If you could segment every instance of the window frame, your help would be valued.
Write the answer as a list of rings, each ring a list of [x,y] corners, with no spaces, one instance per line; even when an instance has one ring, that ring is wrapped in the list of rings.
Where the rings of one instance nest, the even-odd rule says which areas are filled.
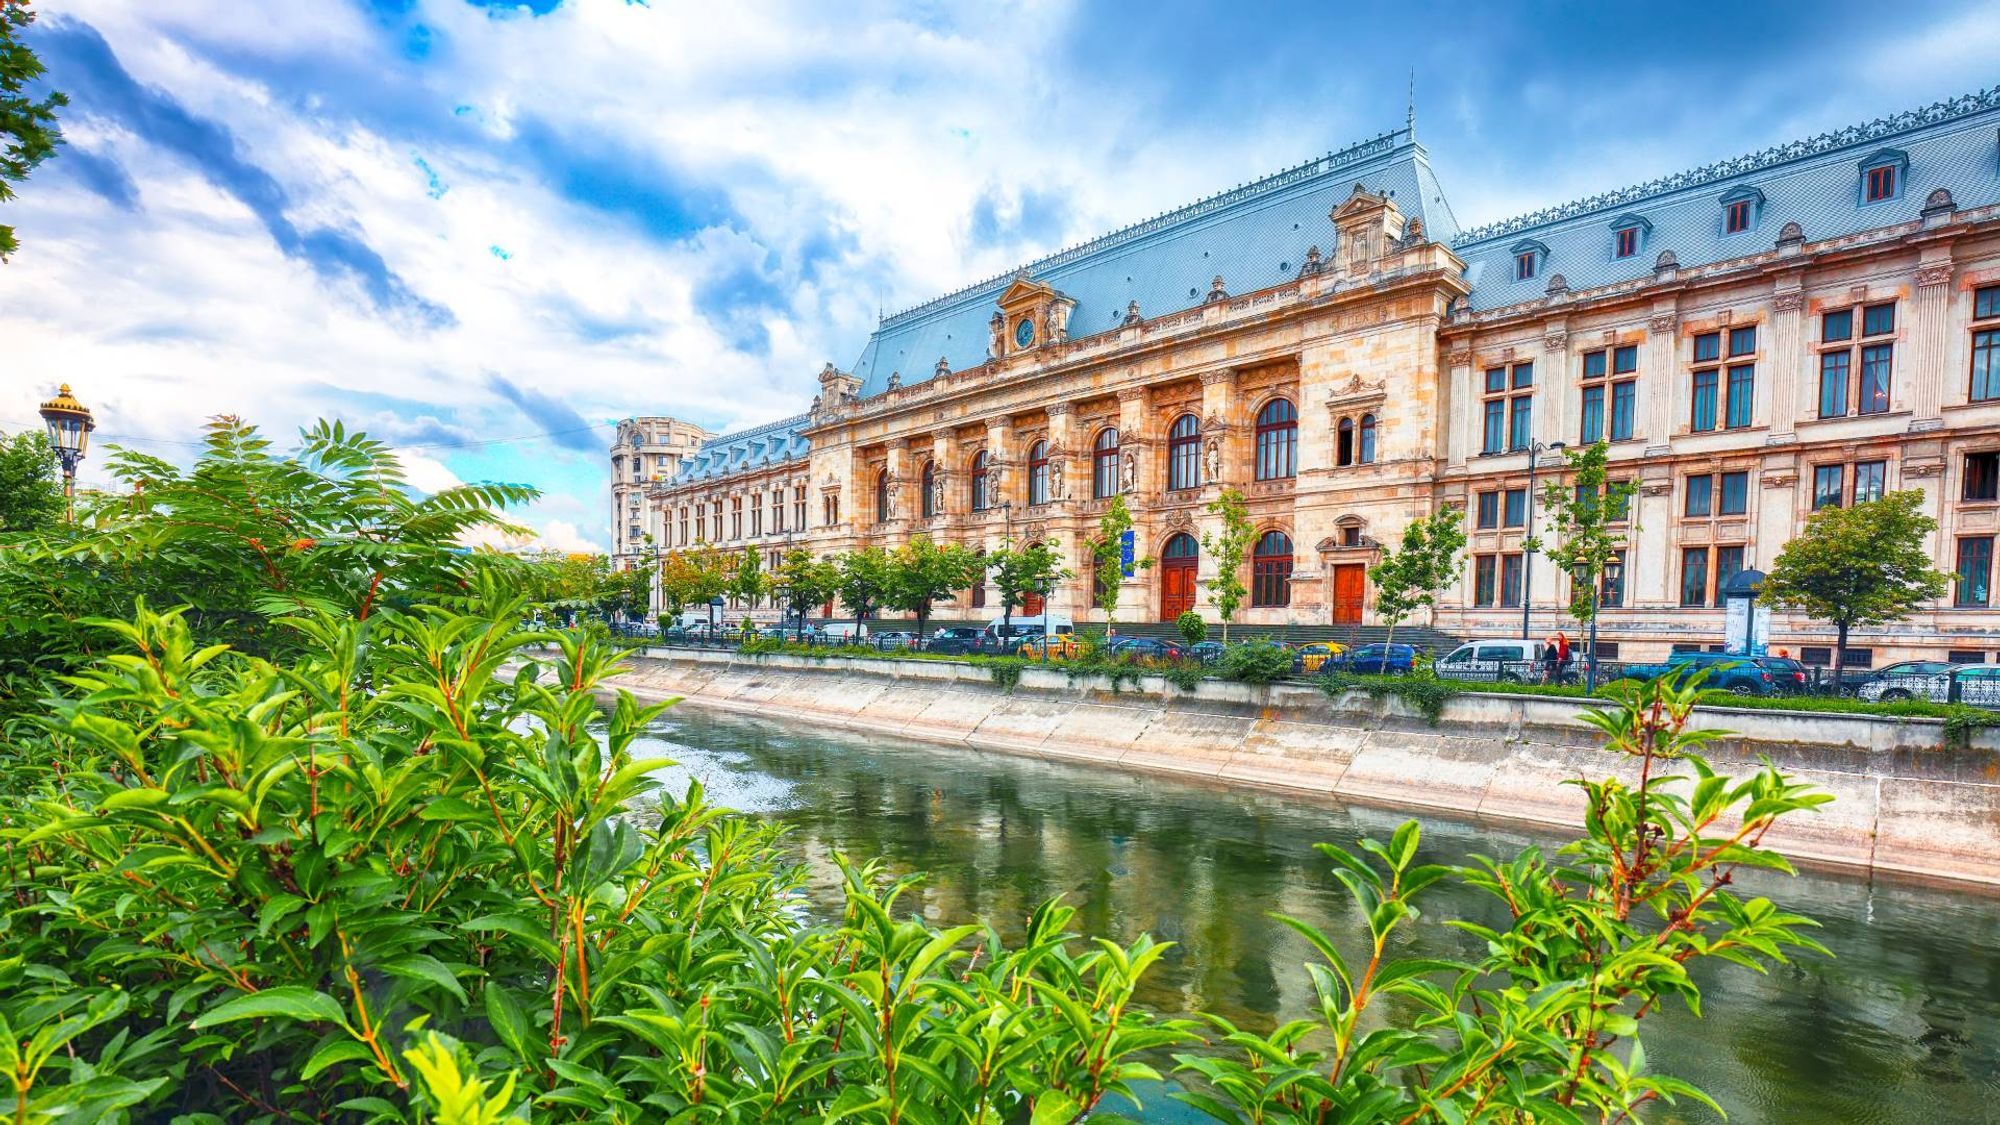
[[[1990,608],[1992,604],[1992,580],[1994,535],[1964,535],[1957,537],[1953,578],[1953,608]],[[1968,591],[1968,563],[1976,563],[1978,567],[1977,581],[1972,591]],[[1968,555],[1968,546],[1982,545],[1983,549]]]
[[[1180,491],[1203,487],[1202,473],[1200,420],[1194,413],[1183,413],[1174,419],[1169,428],[1168,453],[1168,491]]]
[[[1092,499],[1105,500],[1120,494],[1119,481],[1120,453],[1121,443],[1117,426],[1105,426],[1093,437],[1092,454]]]
[[[1296,405],[1290,398],[1280,395],[1270,399],[1259,408],[1254,431],[1254,480],[1259,483],[1295,479],[1297,474],[1298,415]]]
[[[1886,414],[1893,409],[1894,354],[1900,320],[1897,300],[1866,302],[1821,311],[1821,328],[1817,345],[1819,393],[1818,418],[1825,419]],[[1887,326],[1877,328],[1875,315],[1887,310]]]
[[[1975,287],[1972,298],[1970,365],[1967,388],[1967,403],[1980,403],[2000,401],[2000,284]]]
[[[1378,422],[1376,415],[1372,412],[1367,412],[1361,415],[1357,428],[1356,464],[1374,464],[1377,458]]]
[[[968,499],[970,510],[974,512],[985,512],[991,507],[990,482],[990,467],[991,459],[987,450],[982,449],[975,452],[970,466]]]
[[[1988,503],[2000,501],[2000,449],[1990,450],[1974,450],[1961,453],[1961,488],[1960,503]],[[1983,483],[1982,495],[1973,495],[1975,482]],[[1975,472],[1974,459],[1979,459],[1980,468]]]
[[[1293,543],[1289,535],[1278,529],[1269,529],[1262,533],[1253,546],[1252,560],[1251,608],[1284,608],[1289,606],[1290,583],[1295,563]],[[1283,552],[1266,552],[1266,547],[1282,542]]]

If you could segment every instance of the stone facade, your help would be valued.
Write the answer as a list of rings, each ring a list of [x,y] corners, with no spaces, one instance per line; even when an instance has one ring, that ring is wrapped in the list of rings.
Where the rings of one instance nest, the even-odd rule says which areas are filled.
[[[700,427],[671,417],[635,417],[620,422],[610,454],[612,565],[626,570],[648,550],[647,536],[659,541],[658,513],[646,502],[646,486],[652,482],[671,478],[683,461],[711,435]]]
[[[1841,502],[1882,490],[1919,488],[1941,528],[1933,545],[1942,570],[1989,557],[2000,516],[2000,95],[1988,92],[1460,235],[1411,132],[1398,131],[1095,241],[885,320],[851,372],[827,365],[809,415],[720,440],[706,462],[650,489],[669,545],[802,543],[825,553],[922,535],[992,550],[1006,543],[1050,542],[1078,573],[1052,605],[1090,621],[1085,541],[1114,493],[1132,507],[1137,553],[1160,561],[1127,581],[1120,620],[1168,620],[1190,599],[1208,617],[1210,504],[1225,486],[1241,490],[1269,553],[1242,576],[1259,594],[1235,619],[1253,625],[1375,624],[1363,572],[1411,521],[1447,504],[1465,507],[1472,542],[1464,576],[1430,623],[1458,636],[1518,636],[1524,584],[1534,636],[1565,627],[1568,579],[1522,558],[1530,448],[1609,439],[1614,476],[1636,483],[1626,568],[1601,632],[1629,660],[1722,641],[1718,591],[1733,569],[1767,569],[1839,475]],[[1993,660],[2000,634],[1990,583],[1967,581],[1938,607],[1851,640],[1863,664],[1910,656]],[[1779,616],[1769,642],[1813,658],[1830,643],[1830,629]],[[737,524],[735,501],[785,496],[783,523]],[[983,590],[938,615],[988,616]],[[1545,450],[1537,468],[1559,472],[1561,453]]]

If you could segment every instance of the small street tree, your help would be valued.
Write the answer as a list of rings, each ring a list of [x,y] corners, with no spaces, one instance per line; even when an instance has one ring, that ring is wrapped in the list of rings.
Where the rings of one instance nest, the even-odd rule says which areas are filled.
[[[1029,594],[1046,594],[1059,582],[1068,577],[1069,573],[1054,550],[1045,544],[1038,543],[1022,549],[1007,547],[988,556],[987,562],[1003,612],[1003,630],[1010,632],[1014,609],[1022,605]]]
[[[1585,447],[1565,449],[1568,482],[1560,478],[1546,483],[1542,497],[1549,533],[1555,544],[1537,543],[1529,548],[1545,555],[1574,579],[1569,613],[1592,638],[1588,663],[1590,686],[1595,688],[1597,661],[1595,631],[1605,572],[1628,546],[1627,527],[1635,485],[1630,481],[1611,482],[1608,478],[1608,444],[1600,441]]]
[[[839,576],[838,593],[843,604],[852,612],[858,624],[865,622],[885,603],[890,587],[891,568],[888,553],[881,547],[871,546],[847,553],[839,557],[836,564]]]
[[[1947,595],[1950,576],[1934,568],[1923,538],[1938,528],[1935,520],[1918,511],[1924,495],[1920,490],[1897,491],[1847,507],[1825,507],[1808,517],[1803,533],[1786,544],[1762,584],[1759,597],[1774,608],[1787,609],[1833,624],[1837,632],[1834,673],[1838,685],[1844,672],[1847,643],[1852,627],[1898,621],[1925,603]]]
[[[803,633],[805,618],[813,607],[822,605],[837,594],[840,578],[838,569],[833,563],[816,558],[808,549],[792,548],[784,554],[773,574],[773,580],[783,596],[786,611],[799,622],[798,629]]]
[[[1419,608],[1434,607],[1439,593],[1456,580],[1460,553],[1467,543],[1462,509],[1446,506],[1406,526],[1399,548],[1386,549],[1381,560],[1369,568],[1368,575],[1375,588],[1375,611],[1389,626],[1385,643],[1392,645],[1395,627]]]
[[[888,589],[884,604],[915,616],[917,635],[921,639],[925,634],[934,602],[950,598],[973,585],[984,565],[984,560],[969,548],[954,544],[939,545],[924,535],[917,535],[890,556]]]
[[[720,554],[712,548],[696,548],[672,551],[660,560],[660,583],[662,599],[669,613],[677,615],[690,607],[708,605],[712,599],[725,593],[729,579]]]
[[[1123,495],[1116,495],[1100,518],[1097,535],[1086,542],[1093,561],[1093,602],[1104,614],[1107,639],[1115,633],[1114,619],[1125,577],[1123,547],[1125,536],[1132,530],[1133,520]],[[1150,568],[1155,562],[1151,557],[1139,557],[1135,555],[1132,565],[1135,570]]]
[[[1256,537],[1256,529],[1249,517],[1243,493],[1233,488],[1225,488],[1216,499],[1207,505],[1207,511],[1221,518],[1221,526],[1216,534],[1204,534],[1201,548],[1214,560],[1215,575],[1204,583],[1223,626],[1223,643],[1227,645],[1230,622],[1249,592],[1242,580],[1241,573],[1244,561]]]
[[[741,602],[746,612],[754,607],[769,591],[770,583],[762,568],[761,555],[757,549],[746,546],[732,560],[727,593]]]

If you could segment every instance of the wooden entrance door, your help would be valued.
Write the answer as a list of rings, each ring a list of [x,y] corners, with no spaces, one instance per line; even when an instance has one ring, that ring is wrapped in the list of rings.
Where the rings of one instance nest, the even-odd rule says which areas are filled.
[[[1181,614],[1193,609],[1196,598],[1196,577],[1198,565],[1198,546],[1193,537],[1183,533],[1171,538],[1163,551],[1160,565],[1161,581],[1161,621],[1173,621]]]
[[[1364,564],[1338,564],[1333,567],[1332,623],[1337,624],[1358,624],[1362,621],[1366,584],[1366,569]]]

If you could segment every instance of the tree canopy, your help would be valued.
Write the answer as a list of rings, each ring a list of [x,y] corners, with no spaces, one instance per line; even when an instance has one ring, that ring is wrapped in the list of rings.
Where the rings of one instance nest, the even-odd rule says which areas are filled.
[[[1934,567],[1923,540],[1937,529],[1937,521],[1919,511],[1925,494],[1918,490],[1897,491],[1847,507],[1826,507],[1809,515],[1803,532],[1786,544],[1766,576],[1759,595],[1766,603],[1833,624],[1837,629],[1836,678],[1844,672],[1848,635],[1854,626],[1894,622],[1949,592],[1949,576]]]
[[[0,0],[0,204],[15,198],[14,184],[23,181],[36,166],[53,154],[62,137],[56,122],[56,111],[69,103],[64,93],[50,91],[37,98],[29,90],[45,73],[46,67],[23,40],[23,32],[36,17],[27,0]],[[0,223],[0,262],[19,248],[13,226]]]
[[[10,435],[0,435],[0,534],[47,530],[63,519],[64,505],[59,464],[44,432],[28,430]]]

